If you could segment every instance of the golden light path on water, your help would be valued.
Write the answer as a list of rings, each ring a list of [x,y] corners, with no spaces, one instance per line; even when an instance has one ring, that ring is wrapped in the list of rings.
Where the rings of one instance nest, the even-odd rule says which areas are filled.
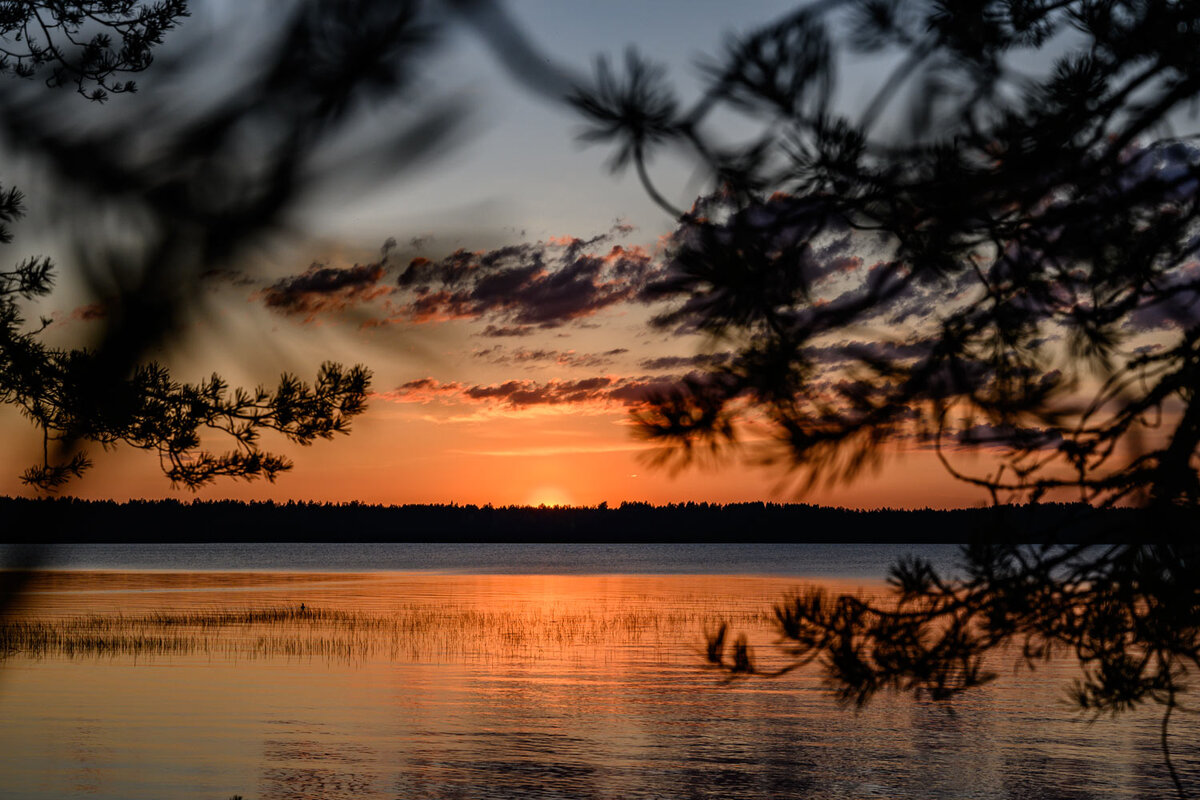
[[[1136,797],[1165,795],[1168,785],[1158,746],[1158,718],[1153,709],[1114,720],[1081,718],[1062,699],[1074,665],[1053,663],[1031,675],[999,662],[1000,681],[955,702],[953,708],[885,695],[859,713],[837,707],[814,669],[777,679],[725,682],[702,667],[703,634],[723,619],[747,635],[768,666],[773,654],[770,606],[801,583],[797,578],[708,575],[496,575],[65,571],[38,574],[21,605],[4,623],[4,658],[0,672],[0,772],[4,796],[136,798],[322,798],[979,797]],[[1200,725],[1184,717],[1173,730],[1177,765],[1191,785],[1200,787]],[[873,594],[883,585],[825,581],[829,588]]]

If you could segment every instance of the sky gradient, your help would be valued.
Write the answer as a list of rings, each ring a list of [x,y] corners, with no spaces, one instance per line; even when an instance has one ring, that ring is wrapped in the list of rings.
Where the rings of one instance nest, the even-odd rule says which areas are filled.
[[[453,28],[448,43],[427,66],[422,91],[456,97],[472,110],[463,125],[418,169],[332,190],[297,209],[290,235],[271,242],[248,263],[215,275],[206,284],[205,308],[173,344],[156,354],[181,380],[198,381],[216,370],[236,385],[271,384],[284,369],[309,379],[324,360],[366,364],[374,373],[373,397],[350,435],[302,449],[264,437],[263,446],[293,458],[296,467],[273,484],[220,481],[196,497],[389,503],[557,504],[784,501],[867,507],[953,507],[985,503],[987,496],[952,479],[929,450],[916,446],[882,453],[880,464],[851,485],[802,487],[779,466],[755,467],[763,443],[750,425],[739,458],[676,473],[656,466],[629,417],[646,393],[726,355],[728,345],[648,325],[663,308],[645,290],[662,268],[674,221],[648,198],[632,174],[610,175],[605,148],[583,148],[581,118],[516,84],[472,31]],[[512,5],[513,17],[535,43],[564,69],[586,73],[599,54],[618,59],[630,44],[666,66],[683,96],[696,91],[696,61],[718,52],[725,37],[781,15],[791,4],[767,2],[736,6],[723,2],[574,4],[527,2]],[[57,257],[62,275],[57,292],[37,309],[53,320],[46,336],[60,345],[80,341],[103,313],[103,301],[71,278],[70,257],[56,250],[53,212],[34,203],[11,252],[39,251]],[[65,492],[88,498],[188,497],[163,479],[153,453],[89,448],[97,467]],[[39,434],[8,407],[0,420],[6,447],[0,492],[27,495],[16,476],[38,455]],[[703,188],[691,164],[665,157],[651,166],[671,201],[687,208]],[[843,76],[843,103],[861,103],[880,65],[857,64]],[[237,13],[230,4],[201,4],[189,27],[223,31]],[[36,197],[37,172],[32,170],[21,186]],[[136,110],[137,97],[120,97],[104,110],[123,103]],[[861,267],[863,254],[847,251],[842,258]],[[362,135],[385,123],[368,117]],[[904,331],[891,331],[891,345],[902,341]],[[335,145],[352,153],[354,140]]]

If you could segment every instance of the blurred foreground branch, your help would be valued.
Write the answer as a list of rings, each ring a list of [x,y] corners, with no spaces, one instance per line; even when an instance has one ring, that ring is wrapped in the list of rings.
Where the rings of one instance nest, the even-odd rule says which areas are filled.
[[[665,276],[654,289],[673,306],[655,320],[660,328],[708,337],[710,350],[727,351],[634,414],[642,436],[663,445],[657,463],[676,467],[747,452],[796,474],[803,488],[852,480],[893,450],[933,450],[953,476],[986,490],[995,504],[1074,496],[1094,506],[1147,505],[1172,545],[979,546],[964,552],[965,578],[948,578],[923,561],[902,562],[894,569],[892,604],[810,590],[775,609],[786,664],[769,675],[819,662],[842,702],[861,705],[883,688],[947,698],[993,679],[988,654],[1014,643],[1029,667],[1058,653],[1077,659],[1083,673],[1072,694],[1084,711],[1116,713],[1148,701],[1163,706],[1162,750],[1177,793],[1185,794],[1167,745],[1167,725],[1200,661],[1200,587],[1195,536],[1200,495],[1200,140],[1186,126],[1200,96],[1200,6],[1166,0],[944,3],[921,0],[847,0],[807,4],[761,30],[735,37],[706,66],[703,96],[685,105],[660,70],[631,50],[622,72],[601,61],[596,78],[578,89],[574,104],[591,125],[587,139],[615,143],[614,169],[634,165],[649,194],[677,219]],[[669,149],[700,162],[713,184],[688,210],[678,210],[650,173],[651,158]],[[762,674],[746,641],[723,628],[708,636],[708,661],[728,675]],[[856,58],[892,65],[868,102],[850,111],[837,101],[840,71],[862,82]],[[971,472],[956,457],[963,452],[991,454],[995,469]],[[718,134],[732,115],[746,132],[736,144]],[[743,442],[752,425],[771,431],[771,443]]]
[[[1070,491],[1091,503],[1149,502],[1195,506],[1200,499],[1200,419],[1195,390],[1200,383],[1199,144],[1194,134],[1173,133],[1200,96],[1200,10],[1167,0],[1041,3],[1008,0],[953,7],[915,0],[811,4],[758,31],[734,38],[705,68],[706,91],[691,107],[681,103],[662,72],[631,50],[621,71],[601,61],[595,81],[579,87],[573,101],[592,126],[585,138],[615,143],[614,169],[635,165],[650,194],[679,219],[657,294],[674,305],[655,322],[668,330],[705,335],[730,357],[680,383],[635,416],[643,436],[664,445],[662,462],[686,464],[701,453],[734,454],[747,424],[766,426],[774,443],[749,452],[800,474],[803,487],[852,479],[891,449],[934,450],[954,476],[986,489],[995,501],[1033,500]],[[651,180],[651,157],[671,148],[701,162],[713,188],[681,214]],[[866,55],[895,65],[867,106],[852,113],[837,104],[838,74]],[[993,453],[1000,468],[979,475],[956,462],[961,451]],[[730,115],[751,132],[734,145],[717,135]]]
[[[90,462],[82,443],[155,450],[170,481],[196,489],[218,477],[273,478],[291,464],[258,448],[259,434],[270,429],[301,445],[347,431],[350,419],[364,410],[370,372],[326,363],[311,386],[285,374],[276,389],[231,390],[218,375],[198,384],[181,383],[147,357],[167,345],[203,310],[205,276],[224,271],[248,272],[263,246],[295,225],[297,209],[331,185],[365,175],[398,174],[441,149],[464,110],[452,100],[424,98],[412,88],[423,61],[437,40],[440,21],[430,6],[414,2],[285,3],[270,10],[243,8],[242,29],[220,22],[213,33],[179,24],[193,11],[184,2],[6,3],[0,9],[1,64],[16,78],[41,78],[45,87],[19,80],[0,85],[0,131],[10,152],[45,171],[58,204],[72,211],[55,232],[86,286],[104,302],[91,325],[98,332],[93,345],[65,350],[43,344],[44,328],[27,326],[18,304],[50,291],[54,267],[44,258],[29,259],[0,276],[0,400],[16,405],[44,434],[43,464],[26,471],[24,481],[48,490],[82,474]],[[81,125],[79,99],[47,90],[68,84],[93,102],[139,87],[116,76],[144,72],[135,113],[94,113]],[[373,140],[356,148],[351,160],[337,145],[383,109],[396,117]],[[206,451],[200,440],[206,430],[231,437],[236,448],[223,454]],[[3,211],[6,223],[22,214],[20,193],[10,189]],[[220,72],[234,55],[238,70]]]
[[[995,680],[1005,654],[1030,671],[1055,657],[1076,659],[1081,673],[1070,689],[1070,698],[1083,713],[1117,715],[1151,702],[1163,708],[1161,746],[1167,770],[1180,798],[1187,795],[1169,755],[1168,724],[1173,712],[1199,710],[1185,701],[1191,678],[1200,668],[1200,549],[1193,540],[1177,544],[1029,545],[979,544],[963,549],[963,578],[941,576],[929,562],[915,557],[900,561],[889,576],[893,603],[881,603],[813,588],[790,598],[774,609],[784,667],[761,669],[743,636],[729,649],[724,628],[708,639],[707,663],[730,676],[775,676],[817,663],[840,703],[862,707],[880,690],[909,692],[942,701]],[[1192,540],[1194,527],[1177,530]]]

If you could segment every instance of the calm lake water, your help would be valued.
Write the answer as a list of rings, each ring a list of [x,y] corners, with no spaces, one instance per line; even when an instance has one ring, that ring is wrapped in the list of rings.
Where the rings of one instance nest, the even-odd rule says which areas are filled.
[[[43,554],[48,568],[91,569],[218,571],[291,571],[336,572],[412,571],[481,574],[733,574],[845,577],[879,581],[897,558],[914,551],[912,546],[865,544],[545,544],[470,544],[462,543],[392,544],[375,543],[311,544],[231,544],[196,544],[58,545]],[[957,559],[957,545],[920,545],[919,553],[943,568],[951,568]]]
[[[870,546],[331,546],[75,546],[55,553],[54,567],[30,582],[10,620],[23,624],[24,643],[0,659],[0,797],[31,798],[342,798],[1145,798],[1170,796],[1154,710],[1092,721],[1075,713],[1063,699],[1075,667],[1068,662],[1014,673],[1015,654],[999,658],[1000,681],[946,706],[886,695],[859,713],[837,707],[814,669],[777,679],[725,682],[702,667],[703,634],[723,619],[748,634],[761,661],[776,664],[770,606],[801,585],[816,583],[871,595],[882,591],[885,565],[910,548]],[[1171,737],[1176,764],[1193,791],[1200,791],[1200,726],[1195,716],[1173,719]],[[921,546],[918,552],[952,566],[954,549]]]

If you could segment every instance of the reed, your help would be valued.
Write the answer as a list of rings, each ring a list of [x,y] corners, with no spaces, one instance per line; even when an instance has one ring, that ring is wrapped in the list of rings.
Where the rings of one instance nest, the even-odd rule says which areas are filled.
[[[759,610],[730,615],[727,609],[653,605],[609,609],[572,606],[492,609],[431,604],[408,604],[383,613],[294,605],[263,607],[162,610],[139,614],[94,614],[58,617],[0,617],[0,658],[137,658],[198,655],[226,659],[322,659],[347,662],[381,659],[396,661],[466,661],[482,659],[591,658],[636,648],[641,655],[669,659],[684,647],[690,653],[703,632],[721,619],[746,626],[768,626],[771,616]]]

